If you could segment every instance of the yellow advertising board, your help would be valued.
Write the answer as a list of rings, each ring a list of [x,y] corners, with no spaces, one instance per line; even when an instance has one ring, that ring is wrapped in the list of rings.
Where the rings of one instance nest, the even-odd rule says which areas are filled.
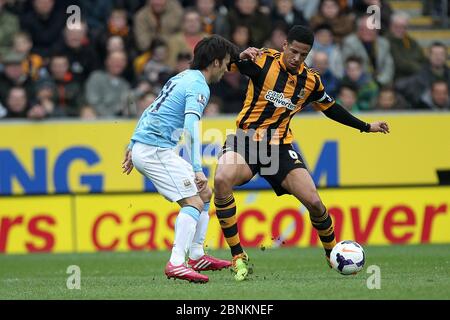
[[[392,129],[389,135],[362,133],[332,121],[321,115],[301,114],[292,120],[291,125],[295,139],[295,146],[302,153],[316,183],[321,186],[359,186],[421,184],[438,184],[437,170],[450,170],[450,150],[447,145],[450,140],[450,113],[426,114],[359,114],[364,121],[386,120]],[[154,190],[153,186],[135,171],[130,176],[122,175],[121,164],[124,152],[136,124],[135,120],[117,121],[88,122],[6,123],[0,127],[0,195],[22,194],[137,192]],[[222,145],[228,132],[233,132],[235,128],[234,118],[207,118],[203,120],[202,130],[204,170],[211,179],[214,173],[217,152]],[[244,187],[248,189],[264,189],[269,186],[263,179],[257,178]]]
[[[157,194],[126,194],[110,196],[81,195],[76,197],[76,211],[77,249],[84,252],[111,250],[150,250],[170,248],[173,240],[174,223],[179,210],[178,204],[169,202]]]
[[[179,209],[177,204],[169,203],[161,196],[153,193],[141,194],[130,193],[113,195],[80,195],[0,198],[0,247],[3,253],[46,252],[82,252],[148,250],[163,250],[171,248],[174,235],[174,224]],[[352,239],[364,245],[439,243],[450,243],[450,187],[423,187],[413,188],[325,189],[319,193],[334,219],[337,240]],[[316,232],[311,226],[308,213],[293,196],[277,197],[272,191],[235,192],[241,243],[245,247],[261,247],[290,246],[304,247],[321,245]],[[212,206],[209,227],[205,244],[211,249],[227,247]]]
[[[57,253],[74,251],[73,224],[72,218],[75,213],[71,205],[72,199],[67,196],[35,196],[21,197],[0,197],[0,253],[19,253],[50,252]]]

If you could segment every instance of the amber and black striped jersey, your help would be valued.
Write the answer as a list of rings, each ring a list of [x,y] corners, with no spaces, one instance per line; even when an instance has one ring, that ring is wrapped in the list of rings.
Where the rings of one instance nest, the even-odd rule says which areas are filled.
[[[253,128],[256,133],[253,139],[258,140],[266,139],[273,144],[290,144],[293,139],[289,125],[292,117],[310,103],[318,110],[325,111],[336,102],[326,93],[319,74],[302,64],[297,74],[292,74],[288,72],[283,62],[283,54],[273,49],[264,49],[263,54],[254,61],[236,61],[231,66],[231,70],[238,68],[241,73],[246,75],[250,78],[243,107],[237,118],[236,124],[238,128],[247,131]]]

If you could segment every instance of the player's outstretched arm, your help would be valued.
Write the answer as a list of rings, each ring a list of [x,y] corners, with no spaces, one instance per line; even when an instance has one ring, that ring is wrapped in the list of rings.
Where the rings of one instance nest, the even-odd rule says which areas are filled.
[[[384,121],[379,121],[371,123],[367,123],[355,117],[349,112],[336,102],[335,104],[323,112],[327,117],[342,124],[352,127],[361,131],[362,132],[381,132],[385,134],[390,132],[388,124]]]
[[[228,67],[229,71],[234,71],[239,70],[239,72],[252,78],[257,77],[261,71],[261,67],[256,63],[257,59],[261,57],[263,53],[263,50],[254,47],[250,47],[241,52],[236,51],[231,58],[230,63]]]

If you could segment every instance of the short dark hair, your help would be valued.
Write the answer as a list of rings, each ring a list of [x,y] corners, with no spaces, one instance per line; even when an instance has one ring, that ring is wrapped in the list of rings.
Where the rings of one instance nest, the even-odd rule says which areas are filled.
[[[395,88],[391,85],[383,85],[385,86],[381,86],[380,90],[379,88],[379,93],[384,92],[391,91],[395,93]]]
[[[288,43],[292,43],[294,40],[299,42],[305,44],[312,46],[314,42],[314,35],[312,31],[308,28],[300,25],[295,25],[290,29],[288,33],[287,38]]]
[[[447,48],[443,42],[439,41],[433,41],[430,46],[430,48],[433,47],[440,47]]]
[[[356,95],[358,92],[358,88],[356,84],[349,81],[343,81],[339,87],[338,94],[340,94],[343,89],[347,89],[353,91]]]
[[[429,47],[429,50],[432,50],[430,49],[437,47],[441,47],[445,49],[443,50],[447,50],[447,46],[442,42],[438,41],[434,41],[434,43],[433,41]]]
[[[50,57],[50,61],[51,61],[56,58],[67,58],[65,59],[69,60],[69,58],[67,54],[61,50],[55,50],[51,52]]]
[[[289,27],[287,23],[282,20],[278,20],[280,21],[276,21],[272,26],[272,33],[276,30],[280,31],[287,35],[289,31]]]
[[[195,46],[194,51],[194,55],[193,59],[191,63],[191,69],[205,70],[215,59],[219,60],[221,63],[228,53],[233,61],[237,57],[238,53],[238,48],[228,40],[218,35],[212,35],[204,38]]]
[[[177,54],[177,61],[185,60],[189,60],[189,62],[192,58],[191,54],[188,52],[181,52]]]
[[[168,48],[168,45],[166,41],[160,38],[154,38],[151,43],[149,50],[152,54],[156,48],[160,47],[164,47]]]
[[[333,33],[333,29],[332,29],[331,25],[325,22],[320,24],[319,24],[312,30],[315,32],[321,31],[322,30],[326,30],[332,33]]]
[[[436,79],[438,80],[434,80],[431,85],[431,89],[434,89],[435,86],[439,84],[444,84],[448,89],[448,84],[446,80],[442,79]]]
[[[345,65],[346,65],[351,62],[355,62],[360,65],[364,64],[363,63],[363,59],[360,56],[352,55],[348,57],[345,61]]]

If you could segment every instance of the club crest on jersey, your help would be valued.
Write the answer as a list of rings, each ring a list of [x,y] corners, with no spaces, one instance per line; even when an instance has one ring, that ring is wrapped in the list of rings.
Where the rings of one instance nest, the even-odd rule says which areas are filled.
[[[300,90],[300,92],[297,97],[300,99],[304,99],[305,97],[306,90],[303,88]]]
[[[207,102],[207,98],[204,95],[200,94],[199,94],[197,98],[197,100],[202,106],[206,107]]]
[[[275,107],[279,108],[284,107],[290,110],[294,110],[296,106],[292,103],[290,98],[285,98],[283,93],[281,93],[271,90],[270,90],[266,93],[265,98],[266,100],[271,102],[273,103]]]

